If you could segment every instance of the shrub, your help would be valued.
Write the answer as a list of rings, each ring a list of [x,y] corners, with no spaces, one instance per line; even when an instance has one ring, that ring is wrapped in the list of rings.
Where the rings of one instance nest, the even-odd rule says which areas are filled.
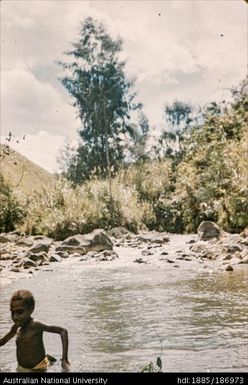
[[[16,199],[13,195],[11,188],[6,184],[2,175],[0,173],[0,232],[8,232],[14,230],[17,224],[19,224],[23,218],[25,214],[23,207],[18,203]]]
[[[95,228],[99,228],[108,229],[115,226],[124,226],[133,231],[137,231],[144,226],[144,221],[153,216],[149,204],[139,202],[137,193],[135,189],[130,187],[125,186],[116,179],[112,181],[112,199],[110,198],[108,181],[94,179],[74,188],[68,182],[60,181],[54,190],[49,193],[45,192],[37,194],[30,204],[27,217],[23,229],[30,233],[41,233],[59,239],[63,239],[71,235],[78,233],[86,233],[91,231]]]

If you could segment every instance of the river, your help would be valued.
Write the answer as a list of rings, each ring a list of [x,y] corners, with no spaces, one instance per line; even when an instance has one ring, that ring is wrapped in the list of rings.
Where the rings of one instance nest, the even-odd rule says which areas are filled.
[[[11,324],[9,300],[14,290],[24,288],[32,291],[36,300],[34,317],[42,322],[67,327],[69,334],[69,357],[72,372],[136,372],[151,361],[155,362],[158,356],[162,357],[163,372],[228,371],[236,372],[248,370],[247,309],[247,266],[239,265],[231,273],[217,268],[217,261],[178,261],[174,263],[166,263],[159,255],[149,256],[147,264],[133,262],[140,254],[140,250],[127,247],[115,247],[120,259],[106,262],[82,261],[78,258],[69,258],[43,267],[33,275],[29,274],[10,283],[1,285],[1,298],[0,335],[4,335],[9,329]],[[15,343],[14,339],[0,349],[0,371],[10,372],[16,370]],[[58,361],[49,370],[55,372],[60,371],[61,346],[60,337],[46,332],[44,336],[47,353],[57,357]],[[173,248],[183,248],[187,242],[187,236],[174,236],[170,245],[169,256],[173,256]]]

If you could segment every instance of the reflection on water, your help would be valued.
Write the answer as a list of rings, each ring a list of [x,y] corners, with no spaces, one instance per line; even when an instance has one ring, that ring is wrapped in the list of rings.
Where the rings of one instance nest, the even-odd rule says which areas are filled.
[[[76,259],[72,262],[68,260],[56,265],[54,272],[43,271],[31,279],[21,279],[10,285],[2,288],[1,297],[1,307],[0,330],[1,335],[7,332],[11,324],[9,310],[9,299],[13,291],[19,288],[26,288],[32,291],[36,299],[35,318],[49,324],[57,324],[68,328],[70,340],[69,348],[72,371],[100,371],[104,372],[139,371],[144,365],[162,355],[163,371],[244,371],[248,369],[247,354],[247,268],[243,266],[237,267],[234,272],[200,270],[187,263],[178,269],[164,264],[160,266],[152,265],[124,264],[119,262],[95,264],[83,263]],[[0,361],[1,371],[16,371],[14,340],[0,349]],[[60,358],[61,354],[60,337],[45,332],[45,343],[47,352]],[[60,371],[59,360],[51,371]]]

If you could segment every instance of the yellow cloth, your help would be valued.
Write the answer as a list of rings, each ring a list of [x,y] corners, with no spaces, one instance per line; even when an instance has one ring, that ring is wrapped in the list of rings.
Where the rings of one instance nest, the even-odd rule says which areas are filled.
[[[48,365],[49,367],[50,362],[47,356],[45,356],[44,359],[33,368],[35,370],[43,370],[47,369]]]
[[[45,356],[43,360],[36,365],[35,367],[31,368],[25,368],[18,365],[17,372],[23,372],[38,371],[45,371],[48,367],[49,366],[51,361],[49,360],[49,356]]]

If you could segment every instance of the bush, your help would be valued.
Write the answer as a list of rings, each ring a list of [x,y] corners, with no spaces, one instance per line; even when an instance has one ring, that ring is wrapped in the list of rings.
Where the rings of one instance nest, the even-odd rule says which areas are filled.
[[[49,193],[45,192],[37,194],[30,204],[28,211],[28,215],[23,228],[26,231],[33,234],[40,233],[59,239],[64,239],[73,234],[89,232],[96,228],[102,228],[106,230],[116,226],[124,226],[133,231],[137,231],[144,227],[144,222],[153,215],[150,205],[146,202],[142,203],[138,201],[138,195],[134,188],[125,186],[116,179],[112,181],[112,199],[110,198],[108,181],[95,179],[85,183],[84,185],[74,188],[67,182],[63,181],[59,182],[54,190]]]
[[[2,175],[0,173],[0,232],[6,232],[13,231],[17,225],[21,222],[25,214],[23,207],[19,204],[13,195],[11,188],[6,184]]]

